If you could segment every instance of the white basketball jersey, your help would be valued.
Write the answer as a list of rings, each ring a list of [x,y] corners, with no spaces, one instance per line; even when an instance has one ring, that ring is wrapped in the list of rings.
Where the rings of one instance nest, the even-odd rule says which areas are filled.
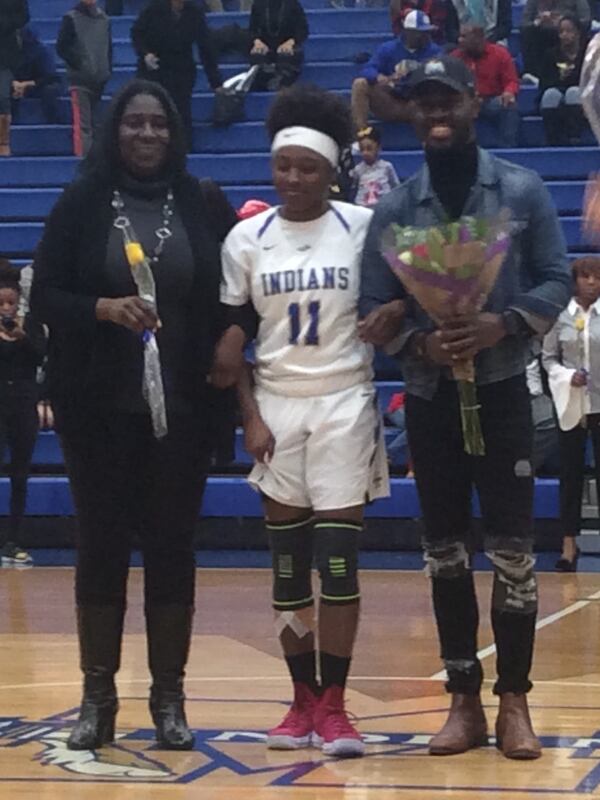
[[[358,319],[357,305],[360,285],[360,263],[365,237],[372,213],[369,209],[332,201],[329,210],[318,219],[307,222],[293,222],[282,218],[278,208],[272,208],[235,226],[224,243],[221,299],[224,304],[237,306],[252,302],[260,318],[256,344],[256,381],[273,393],[295,396],[309,396],[335,392],[372,379],[372,348],[359,340],[357,327]]]

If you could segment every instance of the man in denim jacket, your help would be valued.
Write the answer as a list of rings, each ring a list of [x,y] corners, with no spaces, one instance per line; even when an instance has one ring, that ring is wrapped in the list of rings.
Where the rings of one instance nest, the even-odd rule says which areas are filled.
[[[367,239],[362,269],[361,312],[363,338],[378,345],[388,340],[387,350],[398,356],[406,383],[406,422],[425,527],[425,559],[432,582],[433,604],[452,703],[447,723],[430,742],[430,752],[438,756],[459,753],[487,742],[487,726],[479,695],[483,673],[477,655],[478,610],[468,549],[473,484],[478,489],[484,524],[485,549],[494,566],[492,624],[496,641],[498,678],[493,691],[501,698],[496,728],[499,746],[507,758],[536,759],[542,752],[531,725],[527,704],[537,609],[537,592],[533,566],[533,477],[531,463],[533,431],[525,373],[531,335],[547,331],[570,298],[570,281],[563,236],[550,196],[538,175],[478,149],[474,125],[478,109],[472,72],[455,58],[443,57],[421,66],[413,75],[410,88],[415,130],[424,147],[426,163],[420,171],[378,203]],[[490,219],[503,209],[510,211],[512,243],[496,285],[482,314],[456,318],[439,329],[404,290],[381,255],[381,235],[390,223],[427,228],[467,214]],[[452,363],[474,357],[486,456],[473,458],[464,452],[457,388],[451,373]],[[398,324],[398,310],[404,300],[405,318]]]

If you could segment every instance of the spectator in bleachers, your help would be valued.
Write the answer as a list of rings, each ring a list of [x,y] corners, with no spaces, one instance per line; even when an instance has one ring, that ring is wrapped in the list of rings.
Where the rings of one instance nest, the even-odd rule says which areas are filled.
[[[512,0],[473,0],[453,0],[456,8],[460,25],[472,23],[481,26],[484,30],[486,40],[493,43],[501,43],[508,46],[508,40],[512,30]]]
[[[193,0],[152,0],[140,14],[131,29],[131,39],[138,58],[138,77],[158,82],[169,92],[182,118],[190,150],[192,145],[192,118],[191,101],[197,70],[194,52],[196,46],[210,85],[215,92],[221,89],[222,81],[211,36],[203,10]]]
[[[304,56],[303,52],[304,44],[309,34],[308,24],[304,10],[299,0],[253,0],[250,16],[249,31],[251,40],[250,63],[261,65],[261,70],[254,85],[254,89],[274,91],[294,83],[299,77],[302,67]]]
[[[389,162],[380,158],[381,148],[381,134],[379,130],[370,126],[361,131],[358,140],[359,147],[362,160],[354,169],[353,176],[357,186],[356,192],[355,203],[367,207],[374,206],[380,198],[400,184],[399,180],[393,165]]]
[[[19,272],[5,259],[0,259],[0,464],[5,462],[6,450],[10,451],[11,460],[9,470],[11,488],[8,528],[0,537],[0,552],[3,565],[26,565],[32,563],[32,558],[21,545],[21,531],[25,510],[28,478],[38,429],[38,397],[37,370],[45,355],[46,339],[42,326],[34,323],[28,314],[23,319],[18,314],[20,297]]]
[[[521,33],[521,49],[523,57],[524,78],[531,82],[538,84],[544,61],[544,56],[547,49],[556,47],[559,42],[558,28],[561,19],[567,15],[575,17],[579,22],[582,30],[587,31],[591,20],[590,6],[587,0],[527,0],[523,13]]]
[[[519,89],[519,79],[513,59],[505,47],[486,41],[484,29],[478,25],[469,23],[461,26],[459,38],[459,48],[451,54],[462,60],[475,75],[476,91],[481,103],[479,117],[492,123],[497,132],[498,146],[512,148],[517,147],[520,119],[517,104],[517,97]]]
[[[421,11],[411,10],[404,19],[402,31],[395,39],[382,44],[361,71],[361,75],[354,80],[352,87],[352,111],[355,127],[358,132],[367,127],[369,114],[383,121],[398,122],[407,122],[410,117],[409,105],[404,93],[404,86],[409,75],[419,64],[441,54],[441,48],[430,39],[434,28],[428,16]]]
[[[555,567],[560,571],[567,572],[576,571],[579,552],[575,541],[580,527],[587,441],[591,437],[596,469],[596,488],[600,493],[600,257],[588,257],[576,260],[572,265],[575,288],[574,296],[544,340],[543,363],[547,372],[560,426],[561,477],[560,482],[560,512],[563,536],[562,554]]]
[[[186,171],[185,138],[179,114],[166,91],[157,82],[131,81],[114,99],[98,143],[99,157],[88,172],[68,186],[50,215],[36,255],[31,307],[50,328],[48,386],[74,497],[79,526],[76,593],[84,691],[80,720],[73,728],[68,744],[71,749],[94,749],[113,740],[117,700],[114,680],[119,664],[129,558],[134,533],[140,534],[145,566],[145,607],[150,672],[153,680],[150,705],[160,748],[178,750],[192,749],[193,739],[184,714],[183,678],[191,637],[195,584],[194,533],[213,445],[217,416],[224,403],[206,383],[221,322],[219,298],[221,240],[238,220],[221,190],[210,181],[200,181]],[[155,330],[165,387],[168,433],[160,439],[154,437],[149,408],[142,392],[144,330]],[[114,226],[117,212],[150,261],[156,284],[158,308],[139,297],[127,259],[125,230]]]
[[[24,97],[40,99],[44,120],[52,125],[60,122],[60,117],[58,100],[62,90],[62,83],[57,71],[53,54],[40,40],[36,32],[31,25],[27,25],[21,32],[22,47],[18,65],[13,74],[12,93],[12,101],[13,116],[18,116],[18,101]]]
[[[99,119],[98,115],[104,88],[111,75],[112,67],[112,45],[110,21],[106,14],[99,8],[95,0],[81,0],[74,8],[63,17],[56,44],[57,52],[67,65],[67,76],[72,105],[73,147],[75,156],[86,156],[90,150]]]
[[[403,24],[406,17],[412,10],[419,10],[428,16],[433,27],[431,34],[432,41],[441,46],[448,45],[454,45],[458,42],[459,22],[455,5],[451,0],[391,0],[389,8],[392,29],[395,35],[400,35],[403,29]]]
[[[581,94],[579,86],[583,61],[587,44],[587,38],[578,19],[572,16],[564,16],[558,26],[559,44],[545,51],[540,72],[540,109],[543,119],[547,143],[552,146],[559,146],[580,143],[585,120],[581,102]]]
[[[25,26],[29,20],[29,13],[27,0],[0,0],[0,157],[10,156],[11,103],[13,74],[18,65],[20,54],[20,45],[19,30]]]

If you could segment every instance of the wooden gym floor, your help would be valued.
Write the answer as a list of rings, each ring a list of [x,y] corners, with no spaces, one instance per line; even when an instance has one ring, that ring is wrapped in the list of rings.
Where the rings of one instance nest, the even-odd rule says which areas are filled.
[[[534,763],[508,762],[492,746],[452,758],[430,758],[426,752],[427,738],[441,726],[448,703],[443,688],[426,578],[416,571],[368,571],[362,574],[363,615],[347,702],[369,744],[367,758],[353,761],[334,761],[311,749],[290,753],[267,752],[263,745],[264,732],[283,716],[290,691],[271,621],[269,606],[269,572],[257,569],[199,570],[196,625],[187,683],[189,723],[197,730],[196,750],[185,754],[155,750],[146,702],[148,681],[141,604],[142,571],[132,570],[123,662],[119,678],[121,701],[116,745],[96,752],[71,753],[64,744],[77,710],[80,688],[72,597],[73,569],[37,567],[28,571],[0,570],[0,799],[5,800],[282,800],[431,800],[456,798],[472,800],[600,797],[600,575],[581,572],[575,575],[540,574],[541,604],[534,677],[536,685],[530,696],[533,720],[545,747],[543,758]],[[491,573],[477,574],[482,620],[480,647],[487,678],[493,679],[494,655],[488,622]],[[492,730],[496,704],[487,681],[483,698]]]

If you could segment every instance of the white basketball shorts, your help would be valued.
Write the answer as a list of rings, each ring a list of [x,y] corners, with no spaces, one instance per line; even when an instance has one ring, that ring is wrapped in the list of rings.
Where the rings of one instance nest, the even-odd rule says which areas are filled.
[[[349,508],[377,498],[389,496],[389,480],[382,425],[375,390],[371,383],[362,383],[338,392],[314,397],[293,397],[278,395],[260,387],[256,388],[256,398],[262,417],[274,436],[276,442],[273,456],[268,464],[257,463],[249,475],[250,484],[268,497],[284,505],[321,511]]]

